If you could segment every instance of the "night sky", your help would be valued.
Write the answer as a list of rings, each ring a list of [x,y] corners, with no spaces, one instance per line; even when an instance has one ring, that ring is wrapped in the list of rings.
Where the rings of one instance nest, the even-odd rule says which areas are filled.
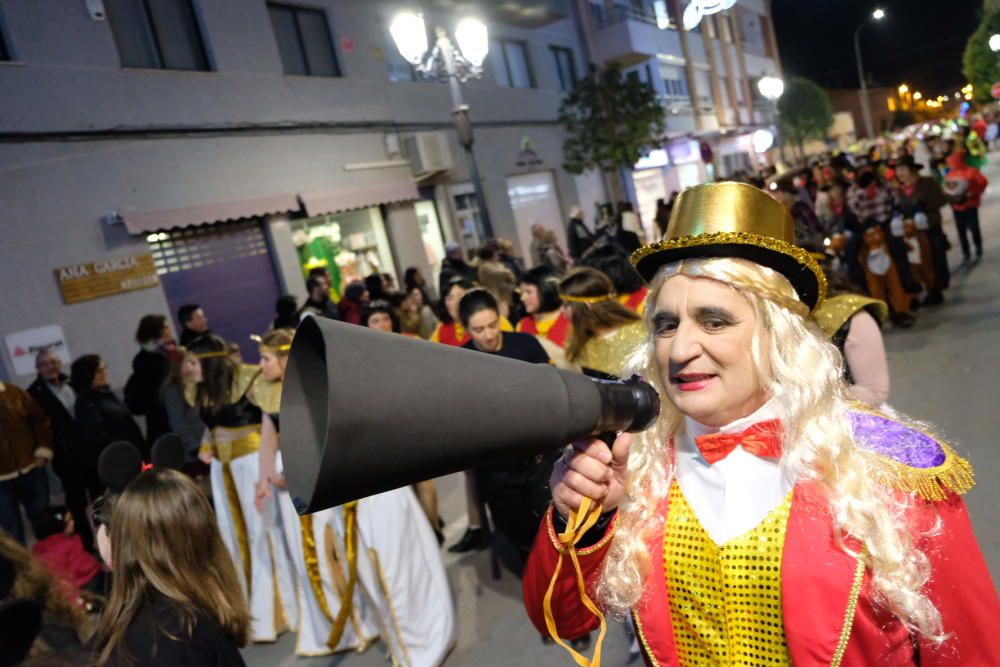
[[[772,0],[775,27],[782,64],[786,76],[798,75],[807,77],[826,87],[858,87],[858,79],[853,46],[853,33],[858,24],[867,18],[869,22],[861,31],[862,58],[868,77],[878,85],[895,86],[905,82],[928,97],[952,93],[965,83],[961,70],[962,55],[966,41],[978,25],[982,10],[982,0],[801,0]],[[883,7],[888,15],[881,21],[870,20],[871,11],[876,7]]]

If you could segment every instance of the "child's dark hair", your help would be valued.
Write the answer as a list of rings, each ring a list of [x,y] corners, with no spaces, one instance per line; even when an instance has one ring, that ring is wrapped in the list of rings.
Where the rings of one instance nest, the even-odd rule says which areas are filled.
[[[69,511],[66,506],[58,505],[48,507],[38,514],[32,522],[33,531],[37,540],[42,540],[57,534],[63,533],[71,516]]]

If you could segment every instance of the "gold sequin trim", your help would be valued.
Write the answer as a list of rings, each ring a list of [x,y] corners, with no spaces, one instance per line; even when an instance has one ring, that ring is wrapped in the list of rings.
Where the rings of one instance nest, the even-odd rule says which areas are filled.
[[[871,308],[876,319],[880,324],[888,318],[888,305],[883,301],[853,294],[843,294],[828,298],[821,307],[814,309],[811,317],[820,327],[827,338],[832,338],[848,320],[861,310]]]
[[[604,547],[613,538],[617,517],[615,517],[608,526],[604,535],[599,541],[592,546],[577,550],[577,556],[584,556],[592,554]],[[554,507],[550,505],[548,517],[546,519],[546,527],[548,535],[553,546],[559,553],[568,554],[568,549],[561,544],[555,532],[554,525]]]
[[[848,600],[848,604],[839,640],[830,667],[840,667],[851,633],[857,605],[861,590],[865,571],[865,554],[863,553],[858,559]]]
[[[411,662],[407,646],[403,638],[390,591],[379,560],[377,552],[374,548],[370,548],[369,553],[373,564],[377,574],[379,584],[388,606],[394,633],[403,653],[403,660],[401,664],[409,665]],[[389,647],[391,652],[391,644]]]
[[[633,252],[630,258],[631,263],[638,269],[638,263],[645,258],[658,253],[672,250],[713,245],[752,245],[785,255],[793,259],[814,275],[818,286],[818,299],[812,310],[813,312],[822,305],[827,289],[827,280],[817,261],[805,250],[790,243],[768,236],[743,232],[717,232],[692,236],[686,236],[670,240],[662,240],[642,247]]]
[[[952,494],[961,495],[968,492],[975,485],[974,470],[968,461],[954,452],[952,448],[944,443],[937,441],[945,456],[944,461],[938,466],[927,468],[917,468],[873,452],[867,452],[874,462],[871,468],[874,478],[881,484],[908,493],[913,493],[925,501],[944,501]]]
[[[608,375],[617,376],[621,375],[622,368],[630,355],[645,341],[648,335],[645,325],[640,319],[629,324],[623,325],[609,334],[594,337],[585,344],[576,358],[571,360],[586,368],[595,370]]]

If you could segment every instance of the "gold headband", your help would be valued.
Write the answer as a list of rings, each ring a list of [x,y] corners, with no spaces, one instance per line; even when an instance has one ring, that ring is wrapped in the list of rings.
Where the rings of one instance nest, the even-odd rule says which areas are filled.
[[[223,357],[228,356],[230,352],[224,351],[216,351],[214,352],[210,352],[195,354],[195,358],[201,359]]]
[[[615,299],[617,295],[614,293],[604,295],[587,297],[585,296],[573,296],[562,294],[559,295],[562,300],[573,303],[577,303],[592,304],[611,300]]]
[[[261,350],[267,349],[272,350],[276,352],[287,352],[291,349],[291,344],[285,344],[277,346],[266,345],[261,343],[260,346]]]

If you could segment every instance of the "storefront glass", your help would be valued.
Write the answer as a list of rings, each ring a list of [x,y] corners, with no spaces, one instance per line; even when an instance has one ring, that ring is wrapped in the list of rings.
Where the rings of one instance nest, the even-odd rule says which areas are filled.
[[[317,267],[327,267],[333,279],[331,289],[334,299],[339,298],[347,284],[375,273],[389,273],[398,281],[381,213],[376,206],[364,209],[356,210],[291,221],[293,236],[304,274]]]

